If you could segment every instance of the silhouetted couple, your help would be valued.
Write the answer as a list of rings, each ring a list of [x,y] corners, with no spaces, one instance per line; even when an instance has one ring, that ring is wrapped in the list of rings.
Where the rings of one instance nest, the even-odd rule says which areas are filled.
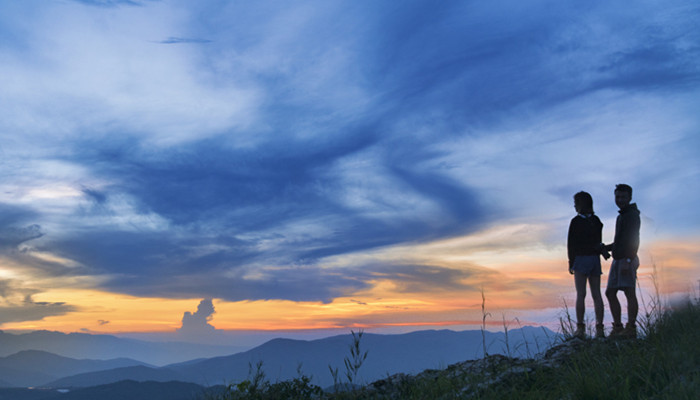
[[[579,192],[574,195],[574,204],[577,214],[570,222],[567,244],[569,263],[569,271],[574,277],[577,295],[576,308],[577,327],[574,336],[585,337],[585,324],[584,320],[585,310],[586,283],[588,283],[594,303],[596,322],[596,337],[601,338],[605,336],[603,321],[604,308],[600,290],[600,277],[602,273],[600,258],[601,254],[607,261],[611,251],[613,260],[609,272],[606,294],[613,319],[613,326],[609,336],[619,336],[636,337],[636,319],[638,311],[638,304],[636,294],[636,277],[639,261],[637,254],[639,244],[640,214],[635,203],[631,203],[632,189],[628,184],[618,184],[615,189],[615,202],[619,209],[619,214],[616,221],[614,242],[608,245],[602,244],[602,223],[593,210],[593,200],[589,193]],[[627,299],[628,310],[628,321],[625,328],[621,322],[621,306],[617,297],[617,291],[623,291]]]

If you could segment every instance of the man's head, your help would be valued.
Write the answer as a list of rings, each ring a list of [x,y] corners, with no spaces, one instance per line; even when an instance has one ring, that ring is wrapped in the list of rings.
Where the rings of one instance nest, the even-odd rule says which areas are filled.
[[[632,187],[626,184],[617,184],[614,192],[615,196],[615,202],[617,206],[621,209],[625,208],[630,204],[632,197]]]

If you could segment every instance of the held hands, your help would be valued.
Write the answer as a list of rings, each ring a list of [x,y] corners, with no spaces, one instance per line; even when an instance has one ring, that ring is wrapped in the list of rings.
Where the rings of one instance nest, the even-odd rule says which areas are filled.
[[[600,243],[597,247],[597,249],[602,256],[603,256],[605,260],[608,260],[610,258],[610,254],[608,250],[608,248],[609,246],[604,245],[606,244]]]

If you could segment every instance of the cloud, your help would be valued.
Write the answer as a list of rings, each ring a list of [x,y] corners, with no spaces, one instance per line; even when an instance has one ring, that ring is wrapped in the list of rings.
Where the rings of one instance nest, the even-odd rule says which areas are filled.
[[[182,320],[182,326],[177,329],[177,333],[185,337],[196,338],[213,334],[217,329],[209,323],[213,317],[215,310],[211,299],[203,299],[199,304],[196,312],[192,313],[188,311],[184,313]]]
[[[165,44],[170,44],[191,43],[209,43],[213,41],[206,39],[189,38],[173,37],[169,37],[166,39],[158,42],[158,43]]]
[[[467,278],[472,278],[476,275],[475,271],[426,265],[388,265],[375,268],[370,268],[369,273],[373,278],[388,281],[395,285],[397,293],[421,293],[432,292],[437,290],[456,291],[465,291],[478,290],[478,286],[466,282]]]
[[[144,226],[127,230],[127,225],[89,223],[90,235],[64,233],[58,237],[47,238],[35,248],[71,260],[109,278],[101,280],[106,288],[134,294],[152,290],[157,294],[234,299],[242,297],[319,300],[327,301],[352,289],[366,287],[365,283],[333,273],[321,273],[323,258],[411,241],[422,241],[476,230],[482,223],[477,195],[457,181],[441,175],[439,170],[418,169],[401,155],[386,161],[378,160],[371,153],[377,141],[371,134],[329,142],[321,138],[310,138],[301,142],[270,143],[265,154],[228,148],[210,143],[159,150],[152,159],[142,159],[107,142],[91,148],[69,161],[101,166],[92,170],[110,182],[108,191],[84,187],[81,191],[84,197],[118,220],[127,218],[111,205],[116,192],[135,200],[133,209],[124,211],[158,216],[169,222],[161,228]],[[357,157],[387,164],[378,184],[397,186],[391,197],[365,204],[352,200],[359,197],[373,197],[378,187],[347,176],[372,173],[353,166]],[[93,213],[72,218],[74,224],[96,219]],[[243,279],[251,271],[261,274],[271,281]],[[166,282],[158,282],[164,274],[174,277]],[[201,279],[190,275],[205,275]],[[352,199],[346,195],[351,189]]]
[[[143,5],[146,1],[130,0],[73,0],[73,1],[84,4],[92,6],[105,7],[115,7],[123,5],[132,6],[138,6]]]
[[[82,191],[85,196],[89,199],[97,204],[103,204],[106,202],[107,198],[106,194],[97,190],[88,188],[83,188]]]
[[[72,312],[77,311],[77,307],[60,302],[38,302],[34,300],[33,296],[41,292],[39,290],[22,287],[16,280],[0,280],[0,324],[11,322],[38,321],[46,317],[62,315]]]
[[[253,265],[228,270],[224,269],[194,273],[191,269],[178,273],[173,273],[164,268],[159,276],[154,274],[125,274],[108,279],[103,285],[106,289],[138,296],[148,296],[156,292],[160,296],[172,298],[195,298],[201,294],[207,294],[219,299],[231,301],[280,299],[297,301],[330,302],[333,298],[372,287],[369,283],[347,272],[325,271],[320,266],[300,266],[264,267]],[[167,281],[162,280],[165,273],[168,277]]]
[[[164,146],[217,135],[227,130],[243,127],[255,119],[255,104],[259,101],[254,84],[243,89],[232,82],[226,83],[201,80],[201,75],[191,73],[200,69],[193,46],[160,46],[154,39],[168,36],[182,27],[178,11],[162,2],[139,3],[144,7],[83,7],[73,3],[59,2],[32,10],[32,21],[14,28],[23,31],[23,45],[9,48],[0,71],[0,75],[13,78],[2,82],[7,95],[0,99],[0,105],[6,107],[3,115],[16,113],[15,117],[1,122],[4,132],[15,132],[18,128],[37,141],[33,154],[46,150],[62,148],[73,138],[89,137],[93,140],[119,132],[118,137],[136,136],[152,145]],[[7,146],[19,145],[18,151],[25,151],[17,141],[3,138]],[[93,24],[99,18],[104,18],[104,24]],[[31,61],[35,55],[41,55],[41,61]],[[52,135],[44,135],[47,129],[52,131]],[[42,92],[43,96],[35,96],[37,90]]]
[[[4,229],[0,229],[0,248],[7,247],[16,249],[21,244],[28,241],[42,237],[44,235],[41,231],[41,227],[35,224],[22,228],[4,227]]]

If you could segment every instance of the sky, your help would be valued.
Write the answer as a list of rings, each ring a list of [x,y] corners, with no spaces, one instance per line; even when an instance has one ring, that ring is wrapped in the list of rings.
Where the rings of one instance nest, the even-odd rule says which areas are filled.
[[[517,323],[556,326],[564,303],[574,304],[573,278],[567,273],[566,232],[574,211],[572,195],[582,189],[591,193],[608,243],[612,241],[617,210],[612,192],[617,183],[630,183],[642,215],[640,287],[647,298],[657,290],[667,299],[700,291],[700,156],[700,4],[693,0],[625,1],[395,1],[52,0],[0,1],[0,329],[13,332],[43,329],[71,332],[168,335],[185,340],[214,341],[223,334],[350,331],[397,332],[421,329],[462,329],[481,325],[483,298],[489,326]]]

